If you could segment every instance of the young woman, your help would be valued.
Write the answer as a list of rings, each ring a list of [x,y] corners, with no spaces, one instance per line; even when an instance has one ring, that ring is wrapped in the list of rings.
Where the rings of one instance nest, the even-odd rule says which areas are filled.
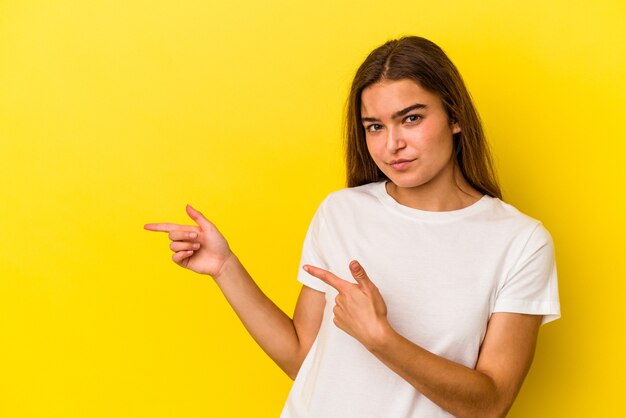
[[[187,213],[198,225],[148,224],[145,229],[168,232],[175,263],[199,273],[211,275],[254,339],[295,382],[282,413],[283,418],[309,418],[501,417],[509,410],[532,363],[539,326],[560,316],[552,238],[541,224],[502,201],[480,121],[458,71],[439,47],[424,38],[407,37],[388,42],[372,52],[357,71],[348,101],[346,128],[348,188],[331,194],[320,205],[305,237],[299,281],[303,284],[293,318],[285,314],[262,293],[214,225],[199,212],[187,205]]]

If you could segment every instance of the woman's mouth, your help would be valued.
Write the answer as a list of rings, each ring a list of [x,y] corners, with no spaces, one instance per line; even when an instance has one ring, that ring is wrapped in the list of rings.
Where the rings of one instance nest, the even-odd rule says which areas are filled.
[[[389,165],[395,170],[401,171],[405,169],[409,166],[411,162],[415,161],[417,159],[398,159],[390,162]]]

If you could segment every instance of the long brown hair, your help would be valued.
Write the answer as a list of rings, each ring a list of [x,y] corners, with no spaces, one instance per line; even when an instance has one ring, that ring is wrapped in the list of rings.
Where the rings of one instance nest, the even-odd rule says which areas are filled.
[[[502,198],[489,149],[479,117],[459,72],[440,47],[429,40],[415,36],[411,36],[389,41],[372,51],[356,72],[348,99],[346,112],[345,127],[347,182],[348,186],[352,187],[383,180],[387,178],[373,161],[367,149],[364,129],[361,122],[361,95],[364,89],[378,81],[411,79],[425,89],[438,95],[441,99],[450,121],[458,123],[462,131],[453,135],[456,160],[461,172],[470,185],[480,192],[493,197]]]

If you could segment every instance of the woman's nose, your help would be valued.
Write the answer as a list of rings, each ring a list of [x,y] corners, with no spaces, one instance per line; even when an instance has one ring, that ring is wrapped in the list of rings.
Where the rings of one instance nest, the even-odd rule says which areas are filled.
[[[389,152],[395,152],[405,147],[406,143],[403,138],[401,130],[397,129],[389,128],[387,136],[386,147]]]

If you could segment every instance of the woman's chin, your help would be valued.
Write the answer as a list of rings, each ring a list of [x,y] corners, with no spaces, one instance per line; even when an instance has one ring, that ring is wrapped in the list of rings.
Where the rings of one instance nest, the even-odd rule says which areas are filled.
[[[423,185],[426,181],[412,177],[399,175],[387,175],[389,181],[399,188],[416,188]]]

